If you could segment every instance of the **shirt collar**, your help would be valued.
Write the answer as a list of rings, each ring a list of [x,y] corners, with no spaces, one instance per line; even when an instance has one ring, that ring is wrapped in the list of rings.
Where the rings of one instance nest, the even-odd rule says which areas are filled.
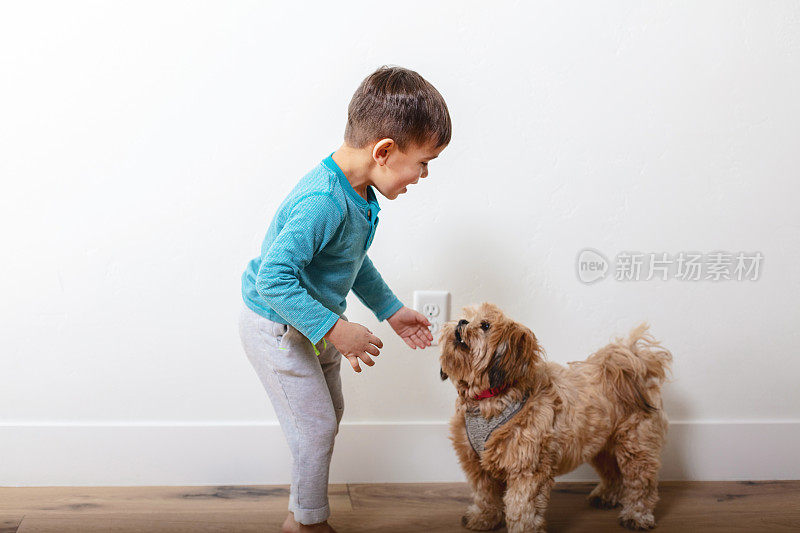
[[[321,162],[337,175],[341,185],[346,192],[358,206],[365,209],[370,207],[373,220],[375,215],[380,209],[375,193],[371,185],[367,185],[367,195],[369,201],[366,200],[355,191],[342,170],[332,158],[333,152]]]

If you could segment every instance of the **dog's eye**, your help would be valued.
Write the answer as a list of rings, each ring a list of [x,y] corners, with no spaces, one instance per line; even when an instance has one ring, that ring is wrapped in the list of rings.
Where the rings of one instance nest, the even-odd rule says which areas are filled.
[[[490,324],[488,322],[484,321],[482,321],[480,326],[482,330],[486,331],[490,328]]]

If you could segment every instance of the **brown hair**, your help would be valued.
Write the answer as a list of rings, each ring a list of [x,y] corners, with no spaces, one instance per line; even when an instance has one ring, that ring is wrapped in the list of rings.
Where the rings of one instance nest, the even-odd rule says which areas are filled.
[[[345,143],[356,148],[363,148],[383,138],[393,138],[399,150],[404,151],[413,145],[422,146],[432,142],[436,148],[449,144],[451,136],[451,121],[447,106],[441,94],[427,81],[415,71],[400,67],[383,65],[363,80],[354,94],[348,107],[348,118],[344,136]]]

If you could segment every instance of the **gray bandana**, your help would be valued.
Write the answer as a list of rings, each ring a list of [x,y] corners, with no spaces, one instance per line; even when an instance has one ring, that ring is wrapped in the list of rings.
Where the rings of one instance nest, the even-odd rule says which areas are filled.
[[[512,418],[522,407],[528,398],[526,394],[521,400],[511,403],[500,413],[488,419],[481,416],[479,408],[469,409],[465,411],[465,420],[467,436],[472,447],[480,457],[484,450],[485,444],[492,432]]]

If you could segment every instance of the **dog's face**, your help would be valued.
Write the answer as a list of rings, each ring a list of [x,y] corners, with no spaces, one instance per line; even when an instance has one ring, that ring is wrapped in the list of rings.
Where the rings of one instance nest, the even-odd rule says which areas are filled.
[[[530,329],[506,317],[496,305],[485,302],[479,305],[465,307],[462,317],[444,324],[439,336],[441,373],[442,380],[449,378],[462,395],[466,390],[482,390],[512,383],[523,386],[533,379],[535,368],[543,359],[536,337]]]

